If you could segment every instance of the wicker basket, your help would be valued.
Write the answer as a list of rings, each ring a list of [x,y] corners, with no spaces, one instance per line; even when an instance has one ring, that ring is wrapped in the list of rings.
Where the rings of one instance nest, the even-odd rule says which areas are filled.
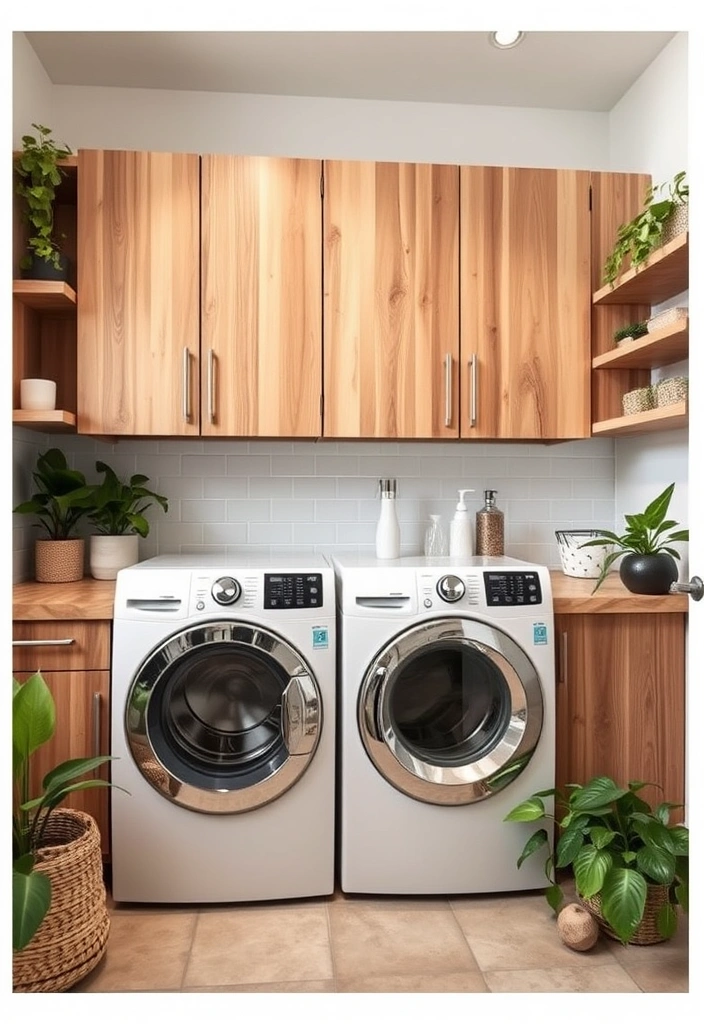
[[[83,538],[65,540],[35,540],[35,578],[37,582],[55,583],[70,582],[81,580],[84,575],[84,554],[85,542]]]
[[[664,222],[662,233],[662,245],[666,245],[679,235],[688,230],[688,204],[677,205],[668,220]]]
[[[666,378],[656,383],[654,387],[657,407],[662,407],[686,400],[688,396],[688,378],[683,376],[675,376],[677,377]]]
[[[657,916],[661,908],[668,902],[669,885],[648,885],[643,917],[640,924],[629,940],[629,944],[642,945],[656,944],[667,940],[659,932],[657,926]],[[602,916],[600,894],[588,898],[579,896],[580,901],[592,914],[598,922],[601,929],[610,937],[621,941]]]
[[[93,969],[105,953],[110,924],[106,904],[106,893],[103,876],[100,832],[94,818],[86,813],[69,809],[57,809],[52,812],[45,833],[46,845],[37,852],[37,867],[51,879],[51,907],[40,927],[30,942],[23,950],[13,953],[13,992],[60,992],[69,989]]]
[[[679,320],[684,319],[688,316],[688,307],[672,307],[663,310],[647,320],[646,325],[649,334],[666,327],[669,326]]]
[[[626,393],[622,397],[623,410],[625,415],[631,415],[652,409],[655,405],[653,392],[650,386],[636,389]]]

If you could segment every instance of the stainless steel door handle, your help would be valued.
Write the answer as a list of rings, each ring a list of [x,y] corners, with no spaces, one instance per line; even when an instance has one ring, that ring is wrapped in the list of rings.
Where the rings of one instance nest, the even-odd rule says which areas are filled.
[[[95,692],[92,699],[92,717],[93,739],[93,756],[96,757],[100,756],[101,752],[100,722],[101,718],[101,693]]]
[[[208,419],[211,424],[215,422],[215,397],[214,386],[215,366],[214,368],[215,356],[214,349],[210,348],[208,356],[208,377],[207,381],[208,397]]]
[[[12,647],[55,646],[68,646],[75,643],[75,638],[66,638],[62,639],[39,639],[17,640],[12,640]]]
[[[560,662],[560,666],[559,681],[566,685],[567,683],[568,661],[568,633],[564,631],[561,635]]]
[[[444,360],[445,376],[445,426],[450,427],[452,423],[452,353],[447,353]]]
[[[470,427],[475,427],[477,423],[477,354],[473,353],[468,363],[470,374],[470,400],[469,421]]]
[[[689,583],[682,583],[676,582],[671,584],[670,589],[670,593],[674,594],[679,593],[686,593],[690,595],[694,601],[700,601],[704,595],[704,583],[701,578],[697,576],[692,576]]]
[[[183,350],[183,373],[182,388],[183,410],[183,418],[186,422],[190,422],[191,411],[190,394],[189,369],[190,357],[189,350],[186,345]]]

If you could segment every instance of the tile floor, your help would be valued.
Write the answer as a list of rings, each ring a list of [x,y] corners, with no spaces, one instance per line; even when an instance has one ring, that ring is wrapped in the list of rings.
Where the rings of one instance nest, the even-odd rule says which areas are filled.
[[[661,945],[624,947],[602,935],[593,950],[578,954],[561,944],[553,916],[541,892],[442,898],[413,898],[346,896],[338,891],[330,897],[286,902],[231,905],[217,907],[117,905],[110,901],[111,929],[106,956],[93,972],[74,988],[73,992],[368,993],[587,993],[688,992],[688,951],[687,918],[682,918],[677,937]]]

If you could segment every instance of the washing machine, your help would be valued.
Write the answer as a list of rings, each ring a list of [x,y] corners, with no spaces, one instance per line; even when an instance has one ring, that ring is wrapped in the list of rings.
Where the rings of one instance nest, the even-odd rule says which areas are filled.
[[[119,572],[116,584],[112,670],[112,781],[118,788],[111,790],[112,888],[115,901],[206,903],[282,899],[330,894],[334,887],[335,665],[335,591],[333,570],[321,556],[277,560],[158,556]]]
[[[528,858],[518,870],[517,861],[536,824],[503,821],[508,811],[533,793],[554,787],[555,735],[554,627],[550,578],[547,568],[508,558],[401,558],[392,562],[363,556],[343,555],[332,559],[338,587],[338,682],[340,786],[338,808],[341,888],[348,893],[407,894],[480,893],[542,888],[547,884],[541,857]]]

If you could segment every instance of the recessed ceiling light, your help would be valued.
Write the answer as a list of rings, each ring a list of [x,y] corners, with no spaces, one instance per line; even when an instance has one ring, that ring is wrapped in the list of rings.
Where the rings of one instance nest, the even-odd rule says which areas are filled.
[[[506,49],[516,47],[524,38],[526,33],[521,31],[498,31],[490,33],[489,38],[492,45],[500,49]]]

